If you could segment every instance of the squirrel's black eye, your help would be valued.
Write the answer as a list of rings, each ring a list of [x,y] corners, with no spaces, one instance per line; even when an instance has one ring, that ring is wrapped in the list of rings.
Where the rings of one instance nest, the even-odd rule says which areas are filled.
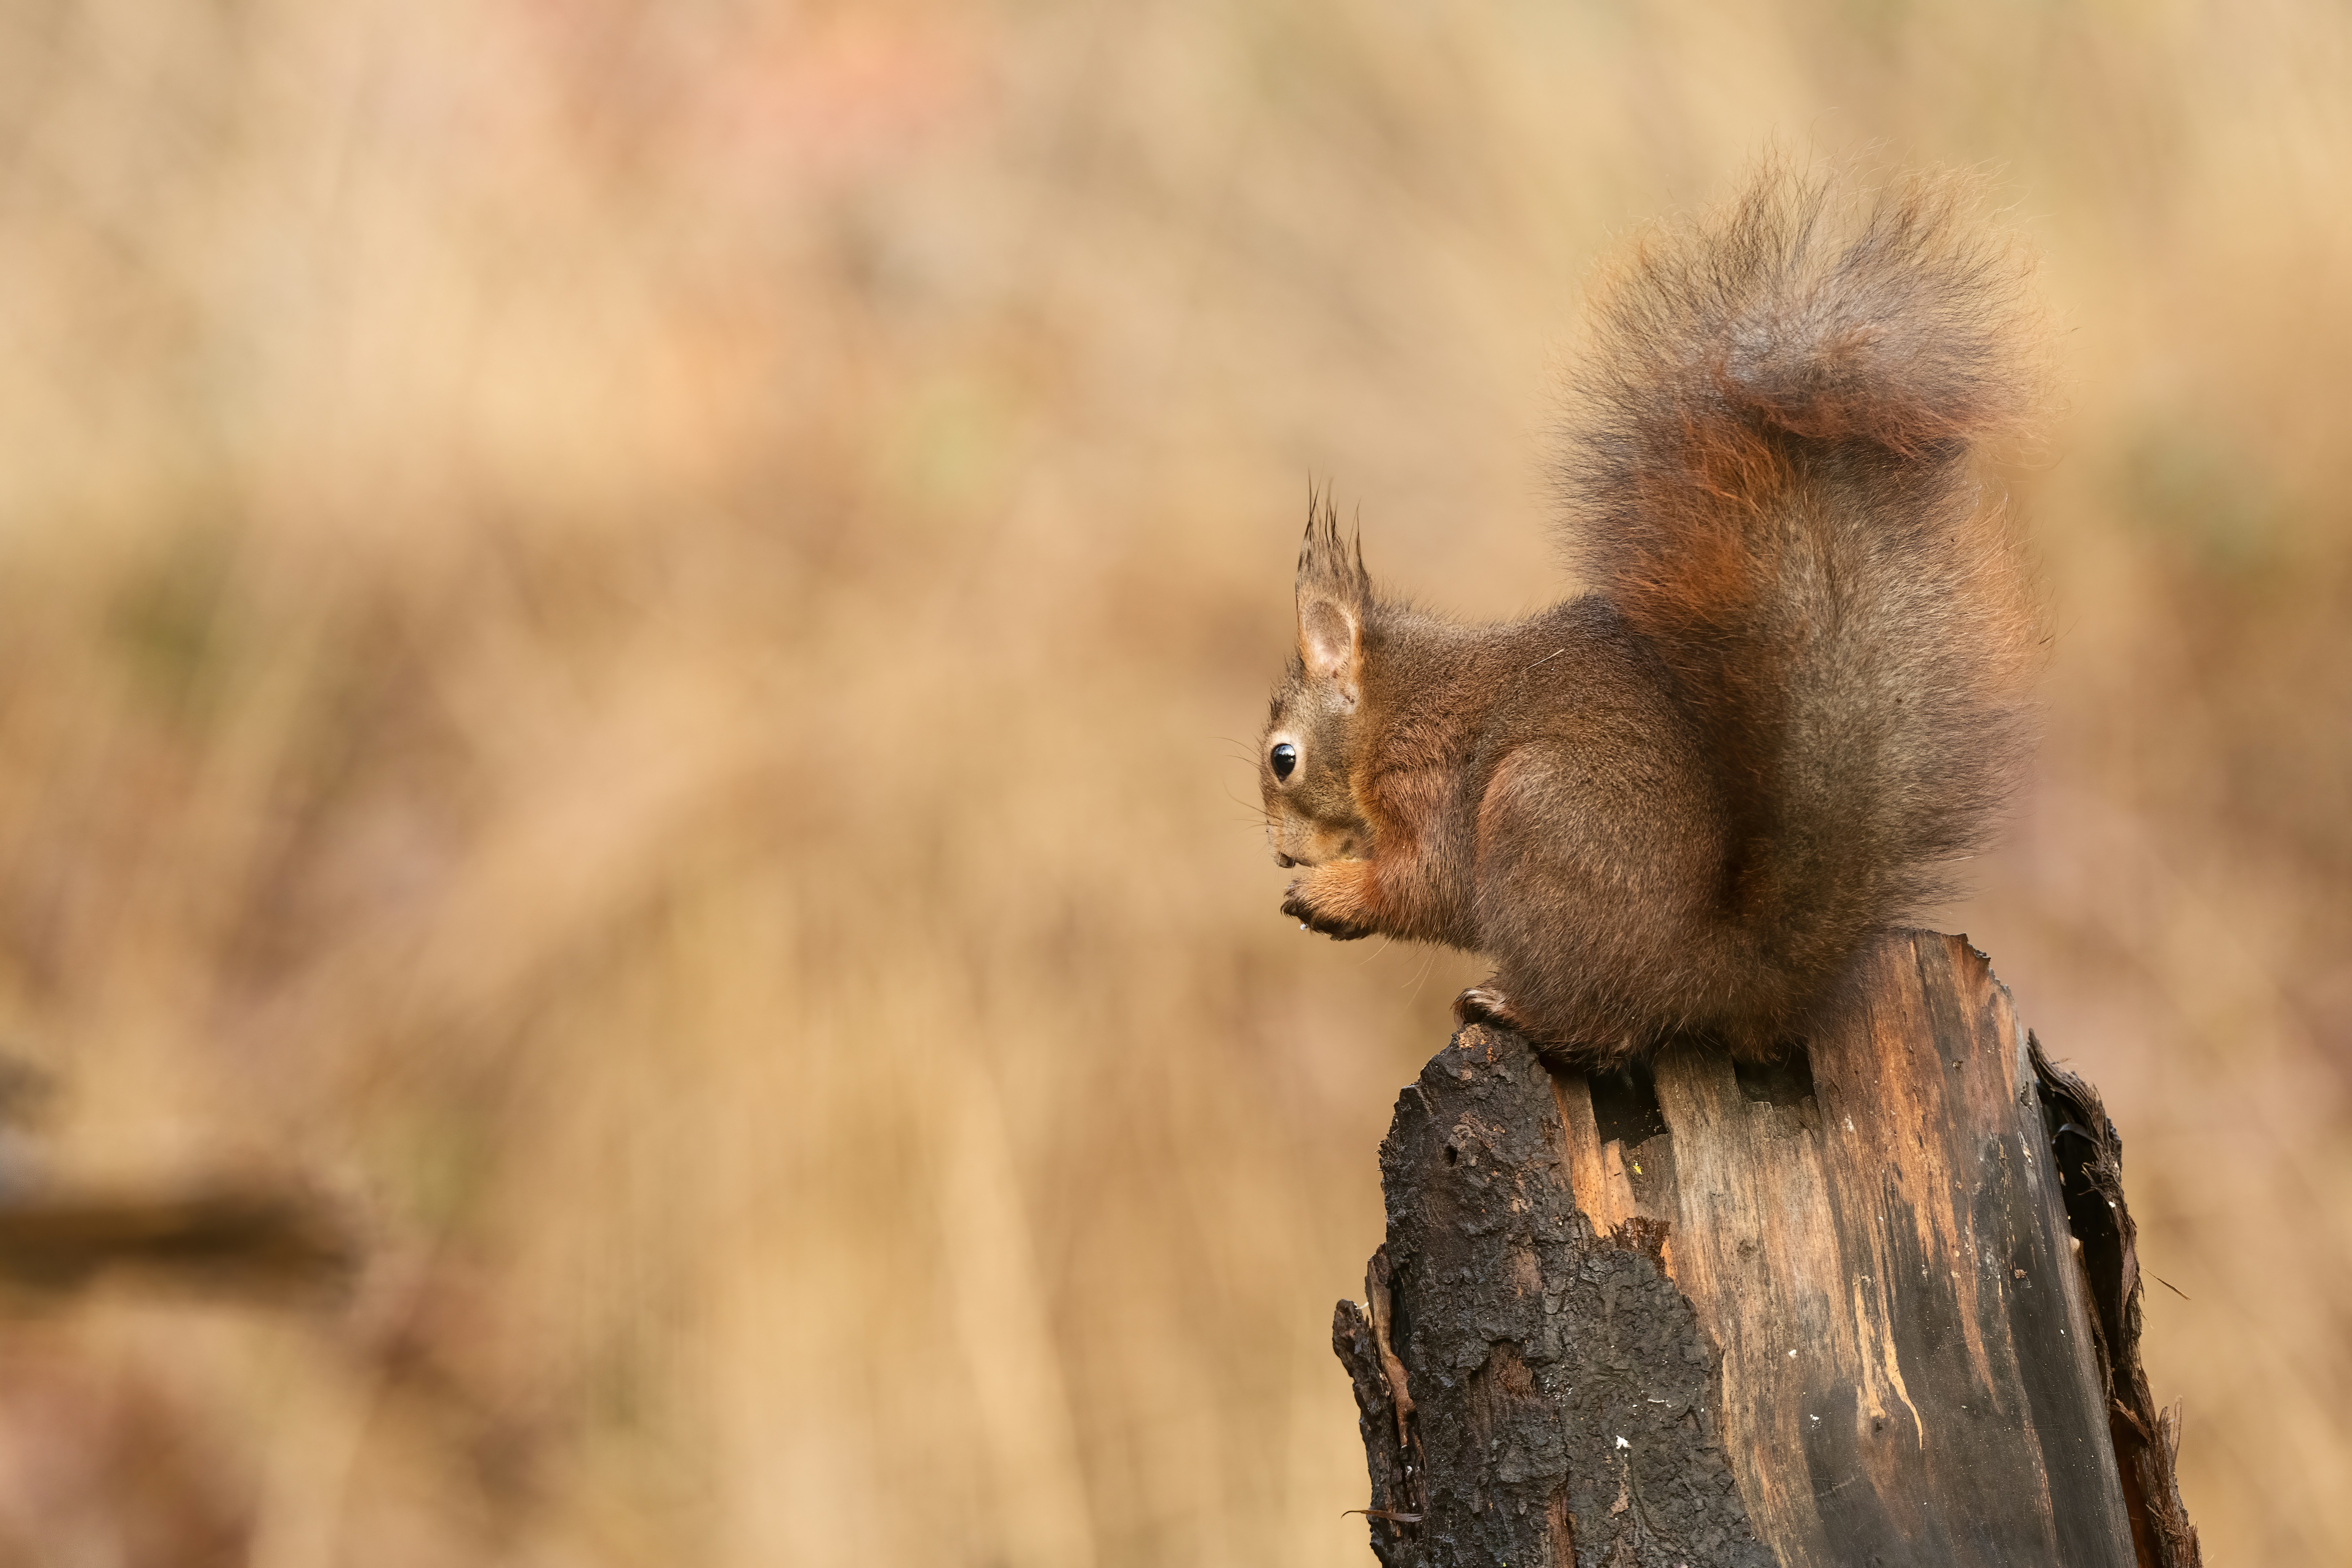
[[[1276,744],[1272,750],[1270,757],[1271,767],[1277,780],[1286,780],[1295,769],[1297,759],[1297,748],[1289,742]]]

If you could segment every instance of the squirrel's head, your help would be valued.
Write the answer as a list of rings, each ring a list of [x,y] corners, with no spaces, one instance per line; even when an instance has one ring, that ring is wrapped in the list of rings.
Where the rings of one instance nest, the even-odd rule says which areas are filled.
[[[1310,500],[1310,517],[1297,577],[1297,647],[1284,680],[1275,692],[1257,754],[1270,840],[1277,860],[1286,866],[1370,856],[1372,830],[1356,804],[1350,783],[1360,725],[1365,624],[1372,595],[1358,542],[1341,540],[1333,507]]]

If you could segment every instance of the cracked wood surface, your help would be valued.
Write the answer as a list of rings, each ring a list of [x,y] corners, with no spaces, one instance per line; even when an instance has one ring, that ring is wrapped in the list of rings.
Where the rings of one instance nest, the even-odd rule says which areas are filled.
[[[1920,932],[1893,935],[1866,956],[1852,1009],[1785,1065],[1756,1070],[1696,1047],[1669,1051],[1644,1075],[1549,1074],[1526,1042],[1490,1026],[1465,1028],[1403,1093],[1381,1155],[1390,1230],[1369,1282],[1382,1323],[1341,1302],[1334,1342],[1356,1384],[1374,1483],[1372,1544],[1383,1563],[1696,1567],[1750,1563],[2192,1568],[2197,1550],[2170,1476],[2171,1447],[2138,1367],[2137,1300],[2114,1137],[2086,1087],[2040,1063],[1983,957],[1960,940]],[[2068,1196],[2089,1216],[2090,1179],[2118,1221],[2078,1248],[2068,1228]]]

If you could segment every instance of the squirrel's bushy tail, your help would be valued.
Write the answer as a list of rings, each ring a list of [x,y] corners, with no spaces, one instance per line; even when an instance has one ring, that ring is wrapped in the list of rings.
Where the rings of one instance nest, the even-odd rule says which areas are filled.
[[[1561,472],[1574,564],[1658,650],[1717,758],[1732,854],[1722,897],[1738,958],[1724,976],[1728,1009],[1761,1011],[1757,1023],[1788,1029],[1869,934],[1943,891],[1942,869],[1988,837],[2025,750],[2025,695],[2038,646],[2032,600],[1996,495],[1980,484],[1976,458],[1986,441],[2018,436],[2041,400],[2040,331],[2019,246],[1979,216],[1975,184],[1953,174],[1914,175],[1866,195],[1771,167],[1724,214],[1656,231],[1602,289]]]

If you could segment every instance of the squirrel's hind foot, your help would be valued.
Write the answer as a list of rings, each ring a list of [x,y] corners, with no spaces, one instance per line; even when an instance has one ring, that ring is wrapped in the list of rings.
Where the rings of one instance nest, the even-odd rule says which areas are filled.
[[[1454,999],[1453,1011],[1458,1027],[1476,1023],[1487,1023],[1532,1037],[1535,1033],[1526,1020],[1514,1011],[1500,991],[1491,983],[1465,989]]]
[[[1643,1054],[1635,1049],[1630,1036],[1611,1046],[1567,1044],[1509,1003],[1497,984],[1499,975],[1485,984],[1463,990],[1454,1001],[1453,1012],[1458,1028],[1483,1022],[1512,1032],[1529,1041],[1548,1065],[1561,1070],[1618,1068],[1629,1058]]]

